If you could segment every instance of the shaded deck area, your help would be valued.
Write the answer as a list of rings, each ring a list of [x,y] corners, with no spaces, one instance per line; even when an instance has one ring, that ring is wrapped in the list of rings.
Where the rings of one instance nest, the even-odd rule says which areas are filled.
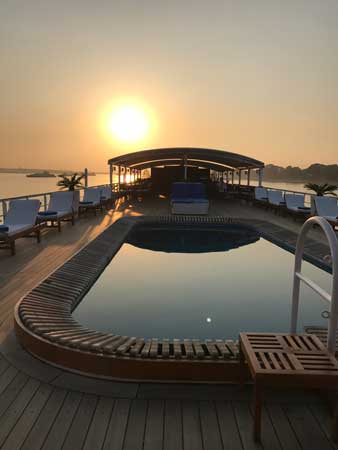
[[[11,257],[3,251],[0,255],[0,449],[157,449],[173,450],[262,449],[326,449],[338,448],[330,439],[330,414],[324,399],[317,392],[271,392],[266,396],[263,417],[261,445],[253,442],[252,435],[253,416],[251,402],[252,390],[250,385],[241,391],[237,385],[194,385],[114,382],[95,379],[64,371],[37,360],[20,348],[14,335],[12,321],[13,307],[20,298],[44,278],[116,220],[125,215],[169,215],[168,199],[158,198],[140,202],[120,203],[115,210],[96,217],[89,215],[78,220],[75,226],[64,225],[62,234],[52,230],[45,232],[40,245],[25,239],[18,241],[16,257]],[[246,218],[262,221],[272,234],[290,244],[294,243],[301,224],[289,218],[277,216],[270,212],[235,201],[226,202],[216,200],[211,203],[210,215]],[[314,231],[308,250],[319,256],[329,253],[320,232]]]

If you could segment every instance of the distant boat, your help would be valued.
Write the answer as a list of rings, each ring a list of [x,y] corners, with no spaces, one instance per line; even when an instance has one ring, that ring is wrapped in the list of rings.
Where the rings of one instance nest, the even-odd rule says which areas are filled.
[[[48,177],[48,178],[52,177],[56,177],[56,175],[47,171],[41,171],[43,172],[38,172],[30,174],[27,174],[26,177],[38,178],[43,177]]]

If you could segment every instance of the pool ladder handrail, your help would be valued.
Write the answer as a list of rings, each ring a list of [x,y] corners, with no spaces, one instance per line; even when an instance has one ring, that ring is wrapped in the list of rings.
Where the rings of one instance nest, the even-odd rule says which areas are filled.
[[[327,220],[319,216],[312,216],[303,225],[300,231],[297,241],[295,255],[295,261],[293,281],[292,303],[291,322],[291,333],[297,333],[297,328],[299,304],[300,282],[303,282],[318,294],[318,295],[331,304],[328,329],[327,346],[329,352],[335,355],[336,349],[336,338],[338,322],[338,240],[334,230]],[[332,284],[331,295],[310,279],[301,273],[301,268],[304,249],[305,239],[308,232],[315,224],[321,227],[326,237],[329,244],[332,260]]]

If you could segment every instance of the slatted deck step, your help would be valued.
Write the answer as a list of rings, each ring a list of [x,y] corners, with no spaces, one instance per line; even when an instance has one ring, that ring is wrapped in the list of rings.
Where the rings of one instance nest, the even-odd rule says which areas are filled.
[[[304,330],[306,333],[313,334],[319,338],[322,343],[326,346],[327,344],[327,335],[328,331],[327,328],[323,327],[315,326],[304,326]],[[336,341],[336,356],[338,356],[338,334],[337,332]]]

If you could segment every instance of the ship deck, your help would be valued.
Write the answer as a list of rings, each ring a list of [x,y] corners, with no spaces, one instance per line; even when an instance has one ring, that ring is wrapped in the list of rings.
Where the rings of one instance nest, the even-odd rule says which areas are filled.
[[[89,215],[78,220],[74,228],[69,224],[63,225],[62,233],[52,230],[45,230],[40,246],[28,238],[18,241],[16,257],[11,257],[4,250],[0,255],[0,449],[7,449],[141,449],[192,450],[243,449],[325,449],[338,448],[330,439],[330,414],[324,399],[316,392],[272,392],[267,394],[263,417],[262,444],[254,443],[252,435],[251,385],[242,390],[236,385],[179,384],[139,383],[98,380],[55,368],[36,359],[22,349],[17,342],[13,330],[13,308],[19,299],[113,222],[126,215],[169,215],[169,203],[164,197],[140,202],[127,202],[118,204],[116,210],[95,216]],[[294,246],[301,223],[237,201],[217,201],[211,203],[210,215],[258,220],[272,235]],[[315,230],[308,245],[308,252],[319,258],[329,253],[328,248],[319,232]]]

